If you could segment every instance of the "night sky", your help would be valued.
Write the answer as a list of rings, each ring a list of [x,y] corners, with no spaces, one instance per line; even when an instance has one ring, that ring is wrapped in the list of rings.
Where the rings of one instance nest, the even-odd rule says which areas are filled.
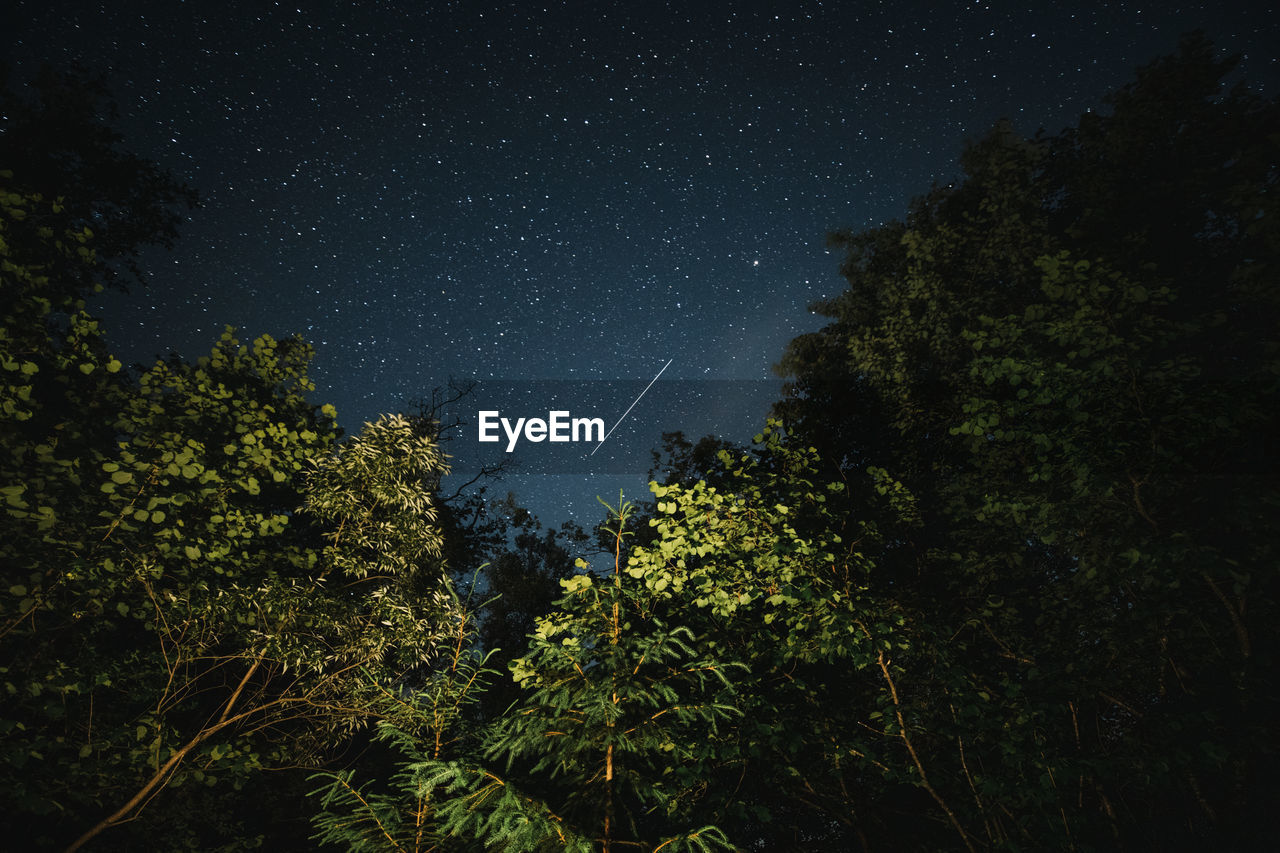
[[[239,326],[242,338],[300,332],[317,347],[315,402],[332,402],[349,432],[383,412],[397,411],[453,378],[487,380],[619,380],[616,409],[594,413],[612,422],[669,359],[663,380],[767,380],[788,339],[820,325],[805,306],[844,285],[823,238],[833,227],[868,227],[903,215],[911,198],[955,178],[961,144],[1007,116],[1021,132],[1058,131],[1131,77],[1135,67],[1174,49],[1180,33],[1202,27],[1220,48],[1243,53],[1250,80],[1276,79],[1280,15],[1263,4],[1072,4],[797,2],[759,3],[126,2],[106,3],[18,0],[0,19],[7,58],[21,74],[43,60],[112,69],[127,147],[170,168],[204,196],[175,251],[149,254],[150,289],[108,299],[99,309],[117,353],[140,362],[174,349],[191,358],[207,352],[225,324]],[[594,494],[644,497],[639,479],[525,475],[506,484],[548,521],[598,518]],[[722,428],[730,438],[747,439],[762,423],[763,407]],[[641,402],[631,417],[659,431],[674,420]]]

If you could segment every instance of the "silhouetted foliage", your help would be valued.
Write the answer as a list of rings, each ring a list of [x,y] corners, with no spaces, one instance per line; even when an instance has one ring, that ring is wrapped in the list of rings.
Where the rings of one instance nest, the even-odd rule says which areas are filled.
[[[1023,139],[1005,122],[963,150],[964,179],[916,200],[904,221],[832,236],[849,287],[816,307],[831,323],[790,343],[780,363],[789,391],[749,447],[667,433],[653,458],[651,503],[618,505],[598,530],[546,529],[512,497],[491,499],[493,470],[453,491],[444,486],[451,423],[434,416],[464,385],[340,441],[332,409],[307,402],[309,348],[298,339],[237,342],[229,330],[205,359],[164,359],[134,378],[109,351],[83,300],[105,280],[128,278],[139,247],[172,239],[186,188],[127,153],[100,120],[101,88],[47,73],[25,101],[7,93],[0,145],[0,568],[1,784],[6,829],[38,849],[100,841],[136,849],[297,847],[298,816],[312,811],[316,842],[352,850],[1082,850],[1263,849],[1277,837],[1277,559],[1280,555],[1280,287],[1277,283],[1280,101],[1220,84],[1235,64],[1194,35],[1069,130]],[[289,783],[265,798],[265,767],[293,768]],[[314,799],[297,797],[300,766],[313,770]],[[267,810],[283,809],[292,838],[273,833]]]
[[[159,166],[122,148],[122,137],[111,125],[119,117],[104,74],[94,74],[77,67],[55,69],[47,65],[22,85],[0,66],[0,169],[12,170],[11,186],[16,191],[58,204],[25,223],[26,227],[51,228],[56,232],[78,232],[89,228],[98,262],[92,271],[76,263],[59,263],[51,269],[50,293],[84,297],[93,291],[94,283],[123,287],[143,280],[137,254],[147,246],[172,246],[186,210],[195,207],[199,198],[194,190]],[[19,236],[10,248],[19,263],[49,263],[50,258],[27,256],[34,243]]]
[[[1004,125],[965,150],[963,183],[935,190],[915,204],[905,222],[831,238],[844,253],[848,290],[815,308],[834,322],[791,343],[780,368],[794,380],[778,411],[799,440],[818,445],[846,476],[910,499],[915,511],[886,524],[877,582],[921,616],[982,689],[982,707],[964,706],[944,673],[921,679],[919,717],[935,735],[936,761],[952,763],[953,801],[964,805],[972,842],[1043,849],[1079,846],[1160,849],[1248,845],[1268,837],[1277,787],[1272,719],[1278,710],[1274,665],[1278,483],[1280,290],[1276,284],[1279,105],[1238,86],[1224,93],[1219,81],[1234,66],[1195,35],[1108,100],[1109,107],[1059,135],[1022,139]]]

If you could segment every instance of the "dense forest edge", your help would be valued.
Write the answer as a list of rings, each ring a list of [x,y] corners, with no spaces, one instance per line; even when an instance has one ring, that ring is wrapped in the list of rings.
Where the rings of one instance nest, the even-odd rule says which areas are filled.
[[[1194,33],[1066,130],[1025,137],[1004,122],[962,148],[963,179],[917,198],[902,221],[830,235],[847,287],[813,308],[830,321],[779,354],[786,391],[750,446],[671,433],[655,453],[648,501],[604,498],[597,527],[547,529],[487,474],[461,491],[445,487],[451,431],[431,399],[345,435],[306,375],[313,351],[301,337],[240,340],[230,328],[203,354],[128,366],[113,354],[90,307],[104,288],[146,288],[139,252],[174,242],[197,191],[122,146],[103,80],[76,69],[3,84],[0,135],[0,801],[5,844],[23,850],[663,851],[1270,850],[1280,835],[1276,656],[1280,543],[1280,102],[1235,81],[1239,64]]]

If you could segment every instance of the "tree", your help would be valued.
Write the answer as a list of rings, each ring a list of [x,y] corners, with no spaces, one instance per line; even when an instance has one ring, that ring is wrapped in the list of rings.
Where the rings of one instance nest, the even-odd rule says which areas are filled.
[[[966,699],[977,702],[975,689],[901,607],[872,589],[873,565],[864,553],[879,542],[874,526],[848,519],[844,484],[816,485],[813,451],[791,446],[775,425],[763,430],[754,453],[720,451],[718,483],[650,484],[657,502],[648,543],[623,546],[632,507],[626,504],[613,520],[613,574],[583,573],[561,582],[567,594],[539,622],[526,654],[510,665],[521,690],[515,703],[459,753],[441,760],[427,741],[388,731],[405,750],[389,792],[346,775],[325,789],[322,839],[369,849],[415,849],[422,824],[433,843],[528,849],[658,849],[772,845],[788,849],[842,848],[876,835],[871,797],[892,795],[905,807],[937,810],[941,821],[909,830],[920,840],[959,839],[970,845],[973,825],[934,780],[960,768],[949,755],[940,761],[925,751],[935,737],[916,718],[926,683],[954,682]],[[886,486],[887,500],[907,508],[904,497]]]
[[[159,166],[122,148],[122,136],[110,126],[118,114],[103,74],[92,74],[82,67],[42,68],[23,86],[13,80],[8,69],[0,66],[0,169],[12,170],[11,185],[16,192],[58,203],[29,222],[32,229],[47,227],[58,233],[80,233],[87,228],[92,232],[98,264],[89,269],[74,258],[64,264],[47,255],[36,263],[56,262],[48,284],[56,293],[84,297],[102,285],[123,287],[144,281],[136,256],[145,246],[172,246],[183,218],[182,210],[194,208],[199,201],[196,192]],[[25,237],[13,241],[10,248],[25,265],[34,261],[24,254],[41,243]]]
[[[209,356],[192,365],[172,356],[133,379],[108,352],[82,301],[61,295],[49,283],[58,266],[21,263],[11,252],[3,258],[7,308],[3,326],[3,536],[2,666],[10,698],[1,726],[9,819],[31,839],[53,841],[66,826],[97,819],[81,840],[135,817],[163,789],[245,785],[265,764],[316,761],[348,732],[374,717],[373,694],[426,668],[442,637],[453,638],[456,605],[432,560],[442,543],[431,517],[431,492],[444,468],[440,453],[401,418],[377,423],[331,458],[337,434],[332,409],[307,402],[309,348],[297,340],[260,339],[244,347],[227,331]],[[40,253],[61,253],[90,267],[95,261],[87,231],[64,235],[44,226],[32,233],[47,244]],[[3,224],[37,217],[52,204],[6,189]],[[201,811],[188,803],[165,818],[172,839]],[[3,228],[4,247],[14,246],[13,230]],[[129,824],[135,834],[149,831],[146,821]],[[60,811],[79,820],[49,822]]]
[[[535,515],[519,505],[513,492],[497,499],[489,493],[510,465],[507,461],[484,465],[460,485],[437,489],[438,523],[444,538],[442,568],[478,609],[475,639],[485,651],[491,666],[503,672],[510,661],[521,654],[538,618],[548,612],[563,592],[558,582],[575,573],[574,559],[584,547],[588,536],[575,522],[563,522],[558,529],[544,528]],[[455,407],[473,391],[476,384],[451,380],[445,388],[434,389],[429,397],[412,404],[409,421],[444,448],[459,435],[463,422]],[[490,685],[479,698],[481,715],[496,716],[512,702],[516,686],[505,679]]]
[[[26,173],[0,172],[0,490],[6,509],[0,520],[0,676],[9,699],[0,718],[0,757],[7,827],[35,846],[82,846],[108,831],[118,844],[140,848],[247,849],[260,841],[240,825],[238,793],[267,767],[318,764],[376,718],[395,712],[398,692],[429,677],[466,623],[440,565],[441,539],[433,496],[447,467],[433,439],[404,418],[383,418],[340,446],[333,408],[308,402],[310,348],[299,339],[261,338],[242,346],[229,328],[208,356],[192,363],[174,355],[132,375],[110,354],[84,299],[128,268],[138,246],[173,237],[175,184],[151,165],[114,149],[116,139],[90,112],[98,93],[45,78],[43,111],[14,106],[3,139],[9,157],[52,127],[85,133],[23,160]],[[29,187],[38,185],[68,195],[51,198]]]
[[[795,382],[778,409],[790,430],[823,449],[843,473],[885,471],[918,508],[917,523],[886,523],[880,582],[920,616],[985,697],[980,708],[953,701],[946,675],[919,711],[929,730],[963,735],[966,764],[985,768],[970,797],[990,845],[1030,844],[1042,849],[1087,845],[1163,849],[1184,844],[1247,844],[1266,836],[1263,804],[1276,796],[1275,776],[1265,769],[1277,746],[1267,723],[1277,711],[1277,684],[1269,665],[1274,646],[1276,532],[1277,460],[1280,292],[1275,286],[1278,103],[1218,82],[1232,68],[1200,37],[1188,37],[1175,56],[1155,61],[1110,100],[1110,114],[1091,114],[1065,133],[1022,140],[1003,125],[964,153],[965,181],[919,200],[905,222],[832,238],[846,252],[847,291],[816,308],[834,321],[821,332],[792,341],[780,366]]]
[[[650,484],[657,500],[654,543],[632,554],[627,571],[644,582],[655,613],[679,613],[685,625],[695,625],[709,653],[743,664],[749,673],[735,678],[744,718],[716,739],[713,763],[703,777],[708,807],[733,823],[735,844],[769,849],[816,850],[871,845],[881,834],[888,841],[932,848],[958,838],[963,846],[972,846],[970,822],[940,782],[962,768],[925,750],[935,737],[918,719],[919,682],[950,679],[958,696],[977,693],[948,658],[936,652],[936,639],[895,596],[879,587],[874,555],[886,545],[873,516],[894,517],[898,526],[912,525],[917,511],[908,494],[882,471],[871,473],[881,507],[854,504],[846,482],[821,483],[817,454],[772,421],[756,436],[752,452],[720,450],[717,483]],[[900,808],[914,813],[909,824],[893,814]],[[937,821],[920,822],[919,815],[932,812]]]
[[[349,733],[376,716],[379,698],[425,671],[454,636],[459,611],[441,576],[422,573],[440,544],[424,483],[437,478],[444,462],[430,441],[415,437],[404,419],[380,420],[332,456],[332,409],[320,414],[304,400],[306,347],[264,338],[243,349],[228,333],[202,365],[162,362],[141,377],[138,390],[117,417],[118,450],[72,461],[9,443],[28,468],[9,493],[11,535],[6,537],[6,564],[22,572],[10,578],[4,649],[7,684],[23,700],[9,706],[6,745],[13,808],[38,820],[51,809],[105,814],[79,841],[133,818],[161,789],[224,780],[238,786],[265,765],[315,762]],[[79,506],[49,495],[84,494]],[[51,831],[36,823],[31,838]]]
[[[622,502],[612,510],[615,551],[611,578],[585,572],[561,582],[565,593],[556,610],[541,619],[526,655],[512,663],[513,676],[524,687],[522,699],[490,727],[474,753],[442,760],[414,752],[399,787],[416,798],[400,807],[402,816],[423,800],[430,800],[435,832],[447,838],[523,850],[615,850],[629,848],[676,850],[723,849],[727,844],[722,829],[688,824],[688,799],[696,794],[701,762],[709,756],[708,736],[734,712],[727,667],[697,652],[697,639],[687,628],[667,625],[642,607],[643,590],[622,571],[626,525],[632,508]],[[344,811],[322,815],[323,838],[355,844],[377,834],[368,827],[376,811],[350,799],[350,780],[338,780],[324,801]],[[407,849],[384,832],[379,843],[357,849]]]
[[[576,574],[575,559],[585,548],[587,536],[575,523],[566,522],[557,530],[542,527],[538,519],[516,502],[510,493],[504,501],[484,501],[483,510],[498,537],[481,562],[473,560],[469,565],[480,565],[471,594],[477,602],[483,600],[483,606],[476,615],[479,621],[477,640],[490,657],[491,665],[501,672],[506,672],[509,664],[522,654],[540,619],[555,608],[555,603],[564,593],[560,582]],[[517,698],[519,686],[508,678],[489,685],[483,697],[483,710],[492,717],[499,715]]]
[[[387,786],[380,787],[370,782],[358,783],[356,769],[320,772],[310,778],[323,784],[311,793],[318,798],[318,811],[312,818],[318,842],[336,844],[350,851],[435,851],[471,847],[466,841],[458,844],[443,834],[436,816],[433,793],[419,782],[418,769],[426,763],[443,761],[479,749],[476,704],[494,673],[488,666],[488,656],[476,651],[475,621],[466,612],[457,624],[458,633],[446,664],[434,669],[427,680],[385,696],[386,717],[377,724],[377,740],[392,747],[393,764]]]

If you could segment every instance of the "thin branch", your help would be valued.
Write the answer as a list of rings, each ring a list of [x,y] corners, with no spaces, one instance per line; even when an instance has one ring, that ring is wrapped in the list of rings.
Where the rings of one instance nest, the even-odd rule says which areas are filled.
[[[1217,583],[1206,571],[1202,571],[1201,576],[1227,611],[1236,634],[1241,653],[1244,658],[1249,658],[1251,654],[1251,645],[1247,629],[1243,622],[1237,609],[1228,599]]]
[[[364,797],[342,777],[338,775],[337,779],[365,808],[370,816],[389,843],[398,851],[403,853],[403,849],[396,841],[383,824],[374,811],[372,807]]]
[[[897,691],[882,650],[877,650],[877,662],[889,687],[900,731],[900,736],[921,778],[921,785],[931,796],[947,816],[952,825],[961,837],[966,849],[973,853],[977,852],[970,841],[968,833],[964,830],[955,814],[929,781],[925,770],[908,734],[907,726],[902,713]]]

